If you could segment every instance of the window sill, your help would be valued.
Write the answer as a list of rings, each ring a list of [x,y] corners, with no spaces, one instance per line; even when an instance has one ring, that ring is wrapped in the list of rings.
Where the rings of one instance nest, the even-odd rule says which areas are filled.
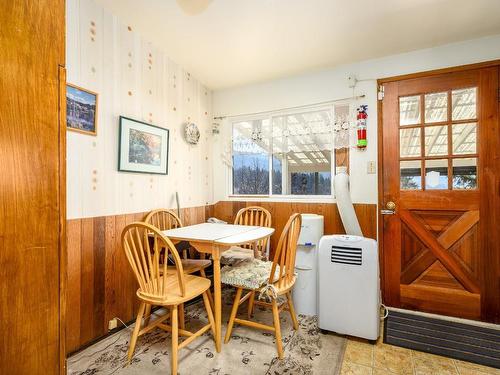
[[[233,201],[242,201],[257,202],[261,201],[270,202],[286,202],[293,203],[291,202],[302,203],[333,203],[336,201],[334,196],[331,195],[327,196],[307,196],[287,195],[283,196],[273,195],[229,195],[226,200]]]

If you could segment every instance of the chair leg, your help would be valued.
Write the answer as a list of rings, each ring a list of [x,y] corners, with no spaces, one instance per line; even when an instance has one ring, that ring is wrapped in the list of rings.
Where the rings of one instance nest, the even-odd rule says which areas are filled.
[[[143,302],[141,302],[136,320],[135,326],[130,341],[128,353],[128,362],[129,364],[131,360],[134,352],[136,343],[141,326],[141,322],[144,314],[146,304]]]
[[[171,365],[171,372],[173,375],[177,375],[177,371],[178,359],[177,357],[178,353],[178,306],[176,305],[171,307],[171,323],[172,333],[171,331],[172,338],[172,342]]]
[[[228,326],[226,332],[225,341],[223,341],[227,344],[229,342],[232,330],[234,324],[234,320],[238,311],[239,303],[243,289],[241,288],[237,288],[236,295],[234,300],[233,305],[228,323]]]
[[[215,341],[215,324],[212,310],[208,296],[208,293],[206,292],[201,296],[203,296],[204,304],[206,309],[209,322],[211,326],[211,330]]]
[[[185,319],[184,304],[180,304],[178,307],[178,322],[179,328],[183,329],[184,331],[185,325]]]
[[[255,291],[252,291],[250,297],[249,296],[248,309],[248,319],[251,319],[253,313],[254,303],[255,295]]]
[[[276,299],[273,299],[272,304],[273,317],[275,332],[276,345],[278,353],[278,357],[279,359],[283,359],[283,352],[282,341],[280,324],[279,317],[279,312],[278,305]]]
[[[149,324],[151,312],[152,306],[153,305],[147,304],[146,305],[144,316],[144,327],[145,327]]]
[[[214,307],[214,302],[212,294],[210,288],[207,291],[207,295],[209,299],[212,310]],[[200,272],[200,276],[206,278],[206,274],[204,269],[201,269]]]
[[[296,314],[293,303],[291,292],[290,291],[286,293],[287,301],[289,309],[289,310],[293,324],[293,326],[294,330],[298,330],[298,322]]]

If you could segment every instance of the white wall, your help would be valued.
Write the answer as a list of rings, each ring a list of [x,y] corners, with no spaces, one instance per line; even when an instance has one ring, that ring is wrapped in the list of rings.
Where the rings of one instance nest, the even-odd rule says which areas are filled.
[[[212,166],[211,155],[212,93],[180,67],[170,60],[165,53],[154,46],[91,0],[67,0],[67,81],[99,93],[97,137],[67,131],[67,219],[147,211],[158,207],[175,207],[174,193],[179,191],[181,207],[197,206],[212,202]],[[170,129],[169,172],[167,176],[118,172],[118,128],[120,115],[122,115]],[[188,145],[182,138],[182,126],[188,119],[199,126],[201,133],[200,143],[195,146]]]
[[[491,60],[500,59],[500,35],[489,37],[422,50],[341,66],[334,69],[297,76],[214,92],[213,99],[214,115],[230,115],[271,110],[320,102],[353,95],[353,91],[348,87],[347,76],[354,73],[359,79],[368,81],[359,82],[355,95],[366,94],[362,102],[368,105],[368,147],[366,151],[353,150],[350,154],[351,176],[351,192],[354,203],[377,203],[377,174],[367,174],[367,161],[377,160],[377,116],[376,79],[398,75]],[[230,130],[227,121],[214,145],[214,201],[227,199],[229,182],[229,167],[221,161],[221,154],[230,142]],[[325,48],[336,48],[332,46]]]

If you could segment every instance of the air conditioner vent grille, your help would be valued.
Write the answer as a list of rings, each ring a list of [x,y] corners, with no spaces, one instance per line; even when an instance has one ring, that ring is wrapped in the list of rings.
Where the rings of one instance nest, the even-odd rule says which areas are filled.
[[[331,253],[331,262],[333,263],[353,265],[362,265],[362,249],[353,247],[332,246]]]

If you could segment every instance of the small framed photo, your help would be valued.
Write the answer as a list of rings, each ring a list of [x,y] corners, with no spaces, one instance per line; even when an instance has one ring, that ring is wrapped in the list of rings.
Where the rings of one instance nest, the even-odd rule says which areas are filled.
[[[98,94],[71,84],[66,84],[66,106],[67,128],[69,130],[96,136],[97,134],[97,121],[98,99]]]
[[[168,174],[169,131],[168,129],[163,128],[125,117],[120,116],[119,133],[119,160],[118,171],[156,174]]]

